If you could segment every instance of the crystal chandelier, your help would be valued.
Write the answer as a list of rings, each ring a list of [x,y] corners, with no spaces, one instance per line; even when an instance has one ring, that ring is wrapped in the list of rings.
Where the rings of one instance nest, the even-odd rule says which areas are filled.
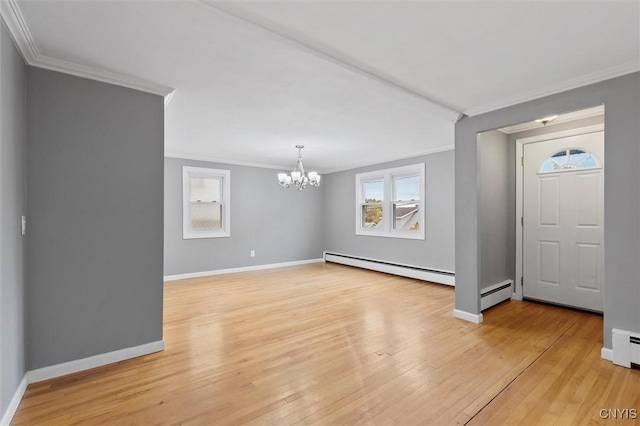
[[[296,145],[296,147],[299,151],[298,156],[297,163],[290,175],[283,173],[278,173],[277,175],[280,186],[287,188],[293,183],[300,192],[308,185],[316,187],[320,185],[321,176],[316,172],[310,172],[305,174],[302,162],[302,158],[301,151],[304,145]]]

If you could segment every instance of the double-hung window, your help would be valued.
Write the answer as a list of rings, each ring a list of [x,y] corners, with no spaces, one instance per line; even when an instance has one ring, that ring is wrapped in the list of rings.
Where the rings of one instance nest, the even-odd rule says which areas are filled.
[[[230,172],[225,170],[183,166],[183,239],[226,237],[230,236]]]
[[[356,234],[397,238],[420,239],[425,239],[424,222],[424,163],[414,165],[358,174],[356,176]]]
[[[384,224],[383,219],[384,183],[384,176],[376,176],[362,181],[362,187],[363,195],[360,206],[361,210],[361,215],[360,224],[363,229],[382,230]]]

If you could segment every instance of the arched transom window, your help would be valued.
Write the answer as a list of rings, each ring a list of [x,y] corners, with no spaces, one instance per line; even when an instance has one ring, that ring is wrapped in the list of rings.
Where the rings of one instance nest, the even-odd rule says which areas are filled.
[[[550,173],[562,171],[569,171],[579,169],[584,169],[599,168],[600,164],[594,155],[584,150],[572,148],[569,148],[556,152],[544,161],[540,169],[539,173]]]

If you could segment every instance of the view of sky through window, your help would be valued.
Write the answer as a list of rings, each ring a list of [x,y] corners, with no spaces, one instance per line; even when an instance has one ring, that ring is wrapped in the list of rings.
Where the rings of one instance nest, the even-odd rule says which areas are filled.
[[[190,177],[190,202],[215,202],[220,201],[221,185],[221,179],[218,178]]]
[[[377,180],[368,181],[364,183],[364,200],[373,200],[382,201],[384,196],[384,179],[379,179]]]
[[[394,199],[397,200],[409,201],[410,200],[420,200],[420,175],[415,175],[413,176],[394,177],[393,181]]]

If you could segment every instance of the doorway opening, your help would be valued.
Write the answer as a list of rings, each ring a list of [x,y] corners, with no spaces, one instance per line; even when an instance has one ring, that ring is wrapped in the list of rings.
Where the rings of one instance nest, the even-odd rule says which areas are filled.
[[[515,144],[515,208],[515,229],[516,245],[514,299],[531,299],[596,312],[603,312],[604,268],[604,107],[600,106],[558,117],[554,121],[532,129],[530,124],[507,128]]]

